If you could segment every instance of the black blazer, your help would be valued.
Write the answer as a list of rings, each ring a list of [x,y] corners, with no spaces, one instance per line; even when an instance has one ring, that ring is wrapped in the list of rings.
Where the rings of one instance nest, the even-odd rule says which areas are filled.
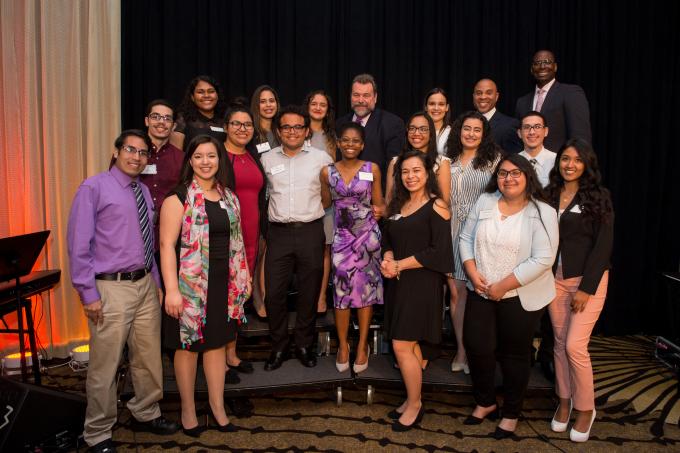
[[[556,153],[569,138],[582,138],[592,143],[589,108],[588,101],[582,88],[576,85],[564,84],[555,81],[553,85],[547,94],[542,106],[541,112],[546,118],[549,131],[544,141],[544,147]],[[525,114],[532,110],[533,99],[535,93],[535,89],[517,100],[515,117],[520,118]]]
[[[383,192],[385,187],[386,171],[390,160],[401,152],[404,147],[406,137],[405,126],[403,120],[394,114],[380,109],[375,109],[371,114],[366,125],[364,126],[366,139],[365,140],[364,149],[358,158],[369,161],[377,164],[381,171]],[[352,122],[353,112],[339,118],[336,122],[336,128],[339,129],[341,125]],[[337,160],[342,156],[338,153]]]
[[[564,279],[582,276],[579,289],[591,295],[595,293],[604,272],[610,268],[610,260],[613,242],[613,227],[614,217],[612,212],[609,222],[605,224],[594,221],[581,214],[571,211],[580,203],[580,194],[577,194],[559,219],[559,240],[558,257],[561,253],[562,270]],[[557,268],[557,259],[553,267],[553,273]]]
[[[497,110],[496,111],[489,122],[492,135],[496,143],[507,153],[518,153],[523,150],[523,144],[517,133],[519,126],[519,121],[515,118],[503,114]]]

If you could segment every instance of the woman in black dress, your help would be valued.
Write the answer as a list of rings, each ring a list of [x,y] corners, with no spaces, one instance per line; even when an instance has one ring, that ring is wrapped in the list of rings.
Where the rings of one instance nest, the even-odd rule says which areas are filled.
[[[226,366],[226,344],[236,338],[237,324],[244,319],[243,304],[250,294],[250,280],[242,237],[239,203],[232,191],[234,179],[223,145],[213,137],[201,135],[194,138],[188,145],[179,185],[165,200],[161,209],[160,232],[161,267],[166,287],[163,346],[175,349],[174,360],[175,375],[181,400],[181,420],[184,433],[196,438],[205,428],[197,422],[194,398],[194,387],[199,353],[203,353],[203,368],[208,387],[209,404],[220,431],[234,431],[225,412],[223,396]]]
[[[176,125],[170,139],[172,144],[181,149],[185,150],[184,145],[189,143],[193,138],[199,135],[208,135],[214,137],[221,142],[226,141],[226,134],[224,130],[224,116],[227,107],[227,103],[218,81],[209,75],[200,75],[191,80],[177,111]]]
[[[443,299],[443,290],[446,274],[453,273],[453,260],[449,220],[450,214],[447,204],[441,199],[432,165],[425,154],[417,150],[410,150],[401,154],[395,165],[394,178],[394,196],[388,207],[389,218],[385,226],[382,248],[384,253],[381,268],[382,276],[392,280],[386,289],[385,306],[386,332],[392,344],[407,391],[407,400],[398,408],[387,415],[394,420],[393,431],[406,431],[419,422],[424,413],[421,401],[423,355],[418,342],[437,344],[441,341]]]

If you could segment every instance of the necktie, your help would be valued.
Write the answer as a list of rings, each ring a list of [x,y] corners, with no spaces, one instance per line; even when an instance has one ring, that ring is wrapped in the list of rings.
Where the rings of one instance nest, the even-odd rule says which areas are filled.
[[[539,89],[536,102],[535,111],[536,111],[540,112],[542,107],[543,101],[544,103],[545,93],[546,93],[544,89]]]
[[[146,203],[140,187],[136,182],[132,182],[131,185],[136,201],[141,233],[144,244],[145,258],[145,267],[151,270],[153,258],[153,250],[151,232],[149,224],[148,213]]]
[[[354,121],[354,122],[363,127],[363,122],[362,118],[358,117],[356,117]]]
[[[530,159],[530,163],[534,166],[536,166],[538,162],[537,161],[536,159]]]

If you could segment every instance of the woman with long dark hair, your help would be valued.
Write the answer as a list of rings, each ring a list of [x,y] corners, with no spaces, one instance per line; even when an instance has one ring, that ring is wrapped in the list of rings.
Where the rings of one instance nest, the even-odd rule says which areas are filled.
[[[469,212],[491,179],[502,152],[500,148],[493,140],[489,124],[483,115],[475,111],[469,111],[460,115],[453,124],[447,145],[447,155],[451,160],[451,189],[450,201],[452,217],[451,222],[451,230],[455,268],[454,278],[448,281],[451,294],[450,311],[457,343],[457,352],[450,366],[453,372],[462,371],[468,374],[469,370],[463,340],[463,330],[467,293],[466,286],[467,278],[460,257],[459,246],[460,234]]]
[[[171,136],[171,143],[180,149],[184,149],[184,145],[189,143],[196,135],[210,135],[222,142],[227,138],[223,128],[223,118],[227,107],[227,103],[220,85],[216,79],[207,75],[199,75],[190,81],[183,98],[177,110],[176,126]]]
[[[442,198],[448,205],[450,196],[451,173],[450,160],[448,157],[442,155],[437,152],[437,142],[434,122],[427,112],[421,111],[413,114],[406,123],[406,129],[407,137],[405,150],[414,149],[423,152],[427,157],[431,161]],[[388,166],[386,184],[386,200],[388,204],[391,200],[395,179],[394,167],[397,160],[397,155],[390,162]]]
[[[261,85],[255,89],[251,98],[250,110],[253,117],[255,130],[254,141],[260,154],[281,145],[272,128],[272,122],[281,105],[277,92],[270,85]]]
[[[426,94],[424,102],[424,109],[430,116],[434,123],[437,148],[437,152],[446,156],[447,143],[451,129],[451,109],[448,95],[444,89],[440,88],[434,88]]]
[[[513,436],[530,376],[530,350],[534,333],[543,312],[555,295],[554,279],[551,270],[556,255],[559,238],[556,212],[545,201],[540,183],[532,165],[522,156],[511,154],[502,158],[486,188],[470,212],[460,236],[460,254],[469,280],[467,285],[470,290],[465,310],[464,340],[470,368],[476,407],[463,424],[472,425],[481,424],[484,418],[492,418],[498,415],[495,378],[496,362],[500,363],[503,378],[504,398],[502,418],[492,436],[499,439]]]
[[[194,387],[199,352],[203,354],[203,368],[207,383],[210,408],[220,431],[235,431],[226,414],[224,406],[224,389],[226,366],[226,344],[235,340],[237,324],[245,319],[243,305],[250,295],[251,283],[242,235],[239,203],[233,191],[234,178],[222,143],[213,137],[200,134],[188,143],[179,185],[165,200],[161,209],[160,232],[161,265],[165,286],[164,346],[174,349],[174,370],[181,401],[181,421],[184,433],[197,438],[205,428],[199,424],[195,410]]]
[[[251,276],[255,275],[256,262],[260,240],[265,234],[266,225],[265,174],[255,149],[249,146],[253,138],[254,132],[254,122],[249,110],[241,104],[233,103],[226,112],[224,127],[227,135],[224,145],[235,177],[234,192],[238,198],[241,209],[241,222],[248,267]],[[227,343],[227,362],[229,369],[242,373],[253,373],[252,363],[239,359],[236,350],[236,341]],[[256,309],[263,308],[256,305]]]
[[[614,215],[609,192],[602,184],[596,155],[589,143],[581,139],[573,139],[566,142],[558,152],[547,189],[549,200],[558,213],[560,236],[558,259],[554,266],[557,295],[549,306],[555,341],[554,350],[556,390],[560,403],[551,422],[551,429],[556,432],[563,432],[567,429],[572,409],[577,411],[576,419],[570,431],[570,440],[577,442],[587,442],[595,416],[593,372],[588,349],[588,345],[593,328],[603,308],[606,297],[611,253],[612,249]]]
[[[383,252],[381,271],[384,277],[393,280],[387,287],[385,301],[385,331],[392,345],[406,389],[407,397],[404,403],[387,415],[394,420],[393,431],[405,431],[418,424],[424,412],[421,400],[423,359],[419,342],[438,344],[441,340],[443,300],[443,287],[445,276],[453,271],[453,264],[449,224],[450,214],[448,205],[441,199],[431,160],[420,150],[408,150],[400,155],[395,165],[395,177],[394,195],[388,207],[388,219],[385,225],[382,244]]]

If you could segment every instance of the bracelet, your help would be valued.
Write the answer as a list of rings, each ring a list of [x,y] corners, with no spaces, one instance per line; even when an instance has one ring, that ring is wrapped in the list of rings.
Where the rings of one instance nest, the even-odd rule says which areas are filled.
[[[400,277],[399,262],[400,261],[395,261],[395,268],[396,274],[396,278],[398,281]]]

